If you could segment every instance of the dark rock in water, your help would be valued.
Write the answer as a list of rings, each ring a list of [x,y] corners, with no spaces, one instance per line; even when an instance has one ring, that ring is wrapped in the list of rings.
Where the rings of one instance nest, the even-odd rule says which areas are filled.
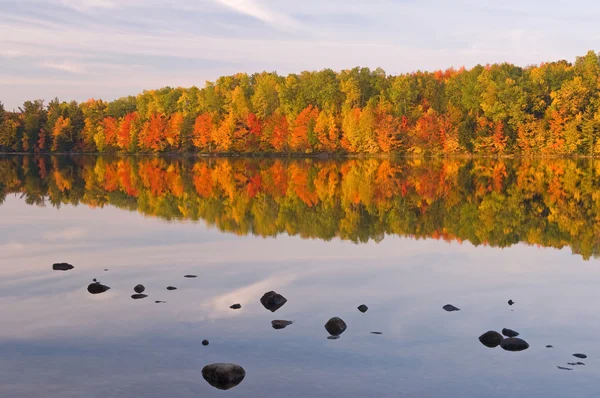
[[[294,323],[292,321],[280,320],[274,320],[270,323],[272,323],[273,330],[274,329],[278,330],[283,329],[292,324]]]
[[[241,304],[238,303],[238,304],[231,305],[230,308],[230,309],[234,309],[235,310],[240,309],[242,308]]]
[[[143,293],[145,291],[145,287],[143,285],[139,284],[134,287],[134,291],[137,293]]]
[[[546,348],[553,348],[553,346],[551,345],[546,345]]]
[[[332,317],[324,326],[331,336],[338,336],[340,335],[346,330],[347,326],[346,324],[341,318],[337,317]]]
[[[105,292],[109,290],[111,288],[98,282],[95,282],[88,285],[87,289],[90,294],[100,294]]]
[[[503,336],[498,333],[499,332],[493,331],[489,331],[479,336],[479,341],[485,346],[489,348],[494,348],[501,344],[503,340]]]
[[[177,290],[177,287],[172,286],[168,286],[166,289],[170,291],[175,290]]]
[[[359,306],[358,309],[360,312],[365,313],[368,309],[369,308],[365,305],[363,304]]]
[[[327,339],[331,340],[335,340],[339,339],[340,336],[328,336]]]
[[[104,269],[105,272],[110,270],[108,269]]]
[[[448,304],[443,306],[443,309],[448,312],[459,311],[460,311],[460,309],[450,304]]]
[[[503,329],[502,330],[502,334],[507,337],[515,337],[519,336],[519,333],[515,331],[510,329],[505,328]]]
[[[188,274],[188,275],[183,276],[186,278],[197,278],[197,275],[192,275]]]
[[[500,345],[504,350],[516,352],[525,350],[529,348],[529,344],[525,341],[519,338],[513,337],[512,338],[508,338],[503,340]]]
[[[585,366],[585,363],[581,362],[570,362],[566,364],[569,364],[567,365],[574,366]]]
[[[261,297],[260,301],[264,307],[272,312],[276,311],[284,305],[287,301],[287,299],[281,295],[273,291],[271,291],[266,293]]]
[[[382,332],[370,332],[371,334],[378,335],[382,335]]]
[[[575,353],[577,354],[573,354],[573,356],[581,359],[586,359],[587,357],[587,355],[579,353]]]
[[[66,263],[55,263],[54,265],[53,263],[52,269],[58,271],[67,271],[73,269],[74,267],[73,265]]]
[[[209,341],[205,339],[205,340],[202,341],[202,345],[204,346],[208,346],[209,345]]]
[[[133,294],[131,297],[131,298],[136,300],[139,299],[143,299],[147,297],[149,297],[145,294],[141,294],[137,293],[139,294]]]
[[[574,370],[572,368],[568,368],[560,366],[557,366],[558,369],[563,370],[570,371]]]
[[[157,300],[157,301],[154,302],[156,303],[166,303],[166,301],[161,301]]]
[[[202,370],[203,378],[212,386],[221,390],[228,390],[240,384],[243,380],[245,378],[246,372],[241,366],[234,364],[217,363],[215,364],[207,365]]]
[[[513,300],[509,300],[508,303],[511,307],[514,303],[514,301]]]
[[[96,278],[95,279],[94,277],[93,282],[98,282]]]

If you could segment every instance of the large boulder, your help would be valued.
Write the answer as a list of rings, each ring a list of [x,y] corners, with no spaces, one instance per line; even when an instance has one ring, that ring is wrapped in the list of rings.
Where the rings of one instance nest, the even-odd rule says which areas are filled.
[[[503,336],[497,332],[495,331],[489,331],[479,336],[479,341],[485,346],[489,348],[494,348],[501,344],[503,340]]]
[[[519,333],[513,330],[505,328],[502,329],[502,334],[507,337],[515,337],[519,336]]]
[[[236,364],[226,363],[216,363],[205,366],[202,370],[203,378],[212,386],[221,390],[228,390],[240,384],[245,377],[246,373],[242,367]]]
[[[270,323],[272,323],[273,330],[274,329],[278,330],[283,329],[292,324],[293,324],[293,321],[281,320],[274,320]]]
[[[529,344],[525,341],[519,338],[515,337],[514,337],[503,339],[500,345],[504,350],[516,352],[525,350],[529,348]]]
[[[88,285],[87,289],[89,293],[94,295],[103,293],[109,290],[111,288],[98,282],[95,282]]]
[[[134,287],[134,291],[139,294],[143,293],[145,291],[145,287],[143,285],[139,284]]]
[[[268,310],[272,312],[276,311],[284,305],[287,301],[287,299],[281,295],[273,291],[271,291],[266,293],[261,297],[260,301],[263,306]]]
[[[55,263],[54,265],[53,263],[52,269],[58,271],[67,271],[73,269],[74,267],[73,265],[66,263]]]
[[[341,318],[337,317],[332,317],[324,326],[331,336],[338,336],[340,335],[346,330],[347,326],[346,324]]]

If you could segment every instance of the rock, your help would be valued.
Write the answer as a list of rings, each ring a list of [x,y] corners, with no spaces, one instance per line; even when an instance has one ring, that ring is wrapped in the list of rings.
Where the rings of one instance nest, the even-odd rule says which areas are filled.
[[[503,342],[503,337],[498,332],[494,331],[489,331],[479,336],[479,341],[485,346],[489,348],[494,348],[501,344],[502,340]]]
[[[240,366],[235,364],[218,363],[205,366],[202,370],[203,378],[212,386],[221,390],[228,390],[240,384],[245,377],[246,373],[244,369]]]
[[[287,301],[287,299],[281,295],[273,291],[271,291],[266,293],[261,297],[260,301],[264,307],[272,312],[276,311],[284,305]]]
[[[155,303],[166,303],[166,301],[157,301],[159,300],[155,301]]]
[[[279,320],[274,320],[271,322],[272,324],[273,329],[280,330],[278,329],[283,329],[292,324],[293,324],[293,321]]]
[[[585,363],[581,362],[570,362],[566,364],[569,364],[567,365],[574,366],[585,366]]]
[[[557,366],[558,369],[563,370],[570,371],[574,370],[572,368],[568,368],[560,366]]]
[[[197,275],[192,275],[188,274],[188,275],[183,276],[186,278],[197,278]]]
[[[514,302],[512,299],[508,301],[508,303],[511,307],[514,303]]]
[[[175,290],[177,290],[177,287],[172,286],[168,286],[166,289],[170,291]]]
[[[516,352],[525,350],[529,348],[529,344],[525,341],[519,338],[513,337],[511,337],[503,340],[500,345],[504,350]]]
[[[358,305],[358,310],[363,313],[365,313],[368,309],[369,308],[365,305],[363,304],[359,306]]]
[[[134,291],[137,293],[143,293],[145,291],[145,287],[143,285],[139,284],[134,287]]]
[[[502,330],[502,334],[507,337],[515,337],[519,336],[519,333],[515,331],[510,329],[505,328],[503,329]]]
[[[202,345],[204,346],[208,346],[209,345],[209,341],[205,339],[205,340],[202,341]]]
[[[546,348],[553,348],[553,346],[551,345],[546,345]]]
[[[74,267],[73,265],[66,263],[56,263],[52,265],[52,269],[56,271],[67,271],[73,269]]]
[[[338,336],[340,335],[346,330],[347,326],[346,324],[341,318],[337,317],[333,317],[324,325],[325,329],[329,332],[330,335],[334,336]]]
[[[382,335],[382,332],[370,332],[371,334],[378,335]]]
[[[105,272],[110,270],[108,269],[104,269]]]
[[[111,288],[98,282],[95,282],[88,285],[87,289],[89,293],[94,295],[103,293],[109,290]]]
[[[238,304],[231,305],[230,308],[230,309],[234,309],[235,310],[240,309],[242,308],[241,304],[238,303]]]
[[[145,299],[143,298],[149,297],[145,294],[141,294],[137,293],[139,294],[133,294],[131,297],[131,298],[136,300],[141,299]]]
[[[587,357],[587,355],[579,353],[575,353],[577,354],[573,354],[574,357],[582,359],[586,359]]]
[[[448,312],[459,311],[460,311],[460,309],[450,304],[448,304],[443,306],[443,309]]]
[[[331,340],[335,340],[339,339],[340,336],[328,336],[327,339]]]

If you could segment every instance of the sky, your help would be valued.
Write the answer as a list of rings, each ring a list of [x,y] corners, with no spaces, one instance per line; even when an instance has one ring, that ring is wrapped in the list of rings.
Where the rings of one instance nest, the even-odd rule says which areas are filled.
[[[452,1],[430,0],[169,0],[0,0],[0,99],[8,109],[16,109],[24,100],[37,99],[85,100],[94,97],[108,100],[166,86],[200,86],[221,76],[241,72],[277,71],[282,74],[327,68],[339,70],[360,66],[374,68],[381,67],[390,74],[510,61],[523,66],[562,59],[573,60],[596,46],[600,37],[600,7],[594,0],[506,0],[498,1],[460,0]]]

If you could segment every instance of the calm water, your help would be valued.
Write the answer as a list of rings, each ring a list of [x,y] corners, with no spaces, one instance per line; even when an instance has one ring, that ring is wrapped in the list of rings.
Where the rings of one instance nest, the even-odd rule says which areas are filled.
[[[303,160],[193,160],[146,158],[52,158],[0,157],[0,397],[291,397],[596,397],[600,372],[600,265],[596,257],[600,243],[600,162],[587,160],[504,161],[488,160],[413,161],[355,160],[342,162]],[[216,361],[241,364],[248,374],[240,385],[223,393],[203,380],[201,368]],[[484,331],[506,328],[516,329],[531,346],[524,352],[485,348],[477,339]],[[289,301],[274,314],[263,308],[258,299],[270,289],[284,295]],[[332,315],[342,317],[349,327],[338,340],[328,340],[324,324]],[[567,372],[556,368],[577,360],[572,353],[587,353],[586,365]],[[94,277],[112,289],[93,297],[85,289]],[[149,298],[132,301],[133,286],[143,283]],[[76,266],[68,272],[52,271],[52,263],[66,261]],[[284,330],[273,330],[270,321],[276,319],[296,321]],[[441,307],[450,302],[463,311],[447,313]],[[364,315],[355,308],[364,302],[370,308]],[[228,309],[233,303],[241,303],[241,311]]]

